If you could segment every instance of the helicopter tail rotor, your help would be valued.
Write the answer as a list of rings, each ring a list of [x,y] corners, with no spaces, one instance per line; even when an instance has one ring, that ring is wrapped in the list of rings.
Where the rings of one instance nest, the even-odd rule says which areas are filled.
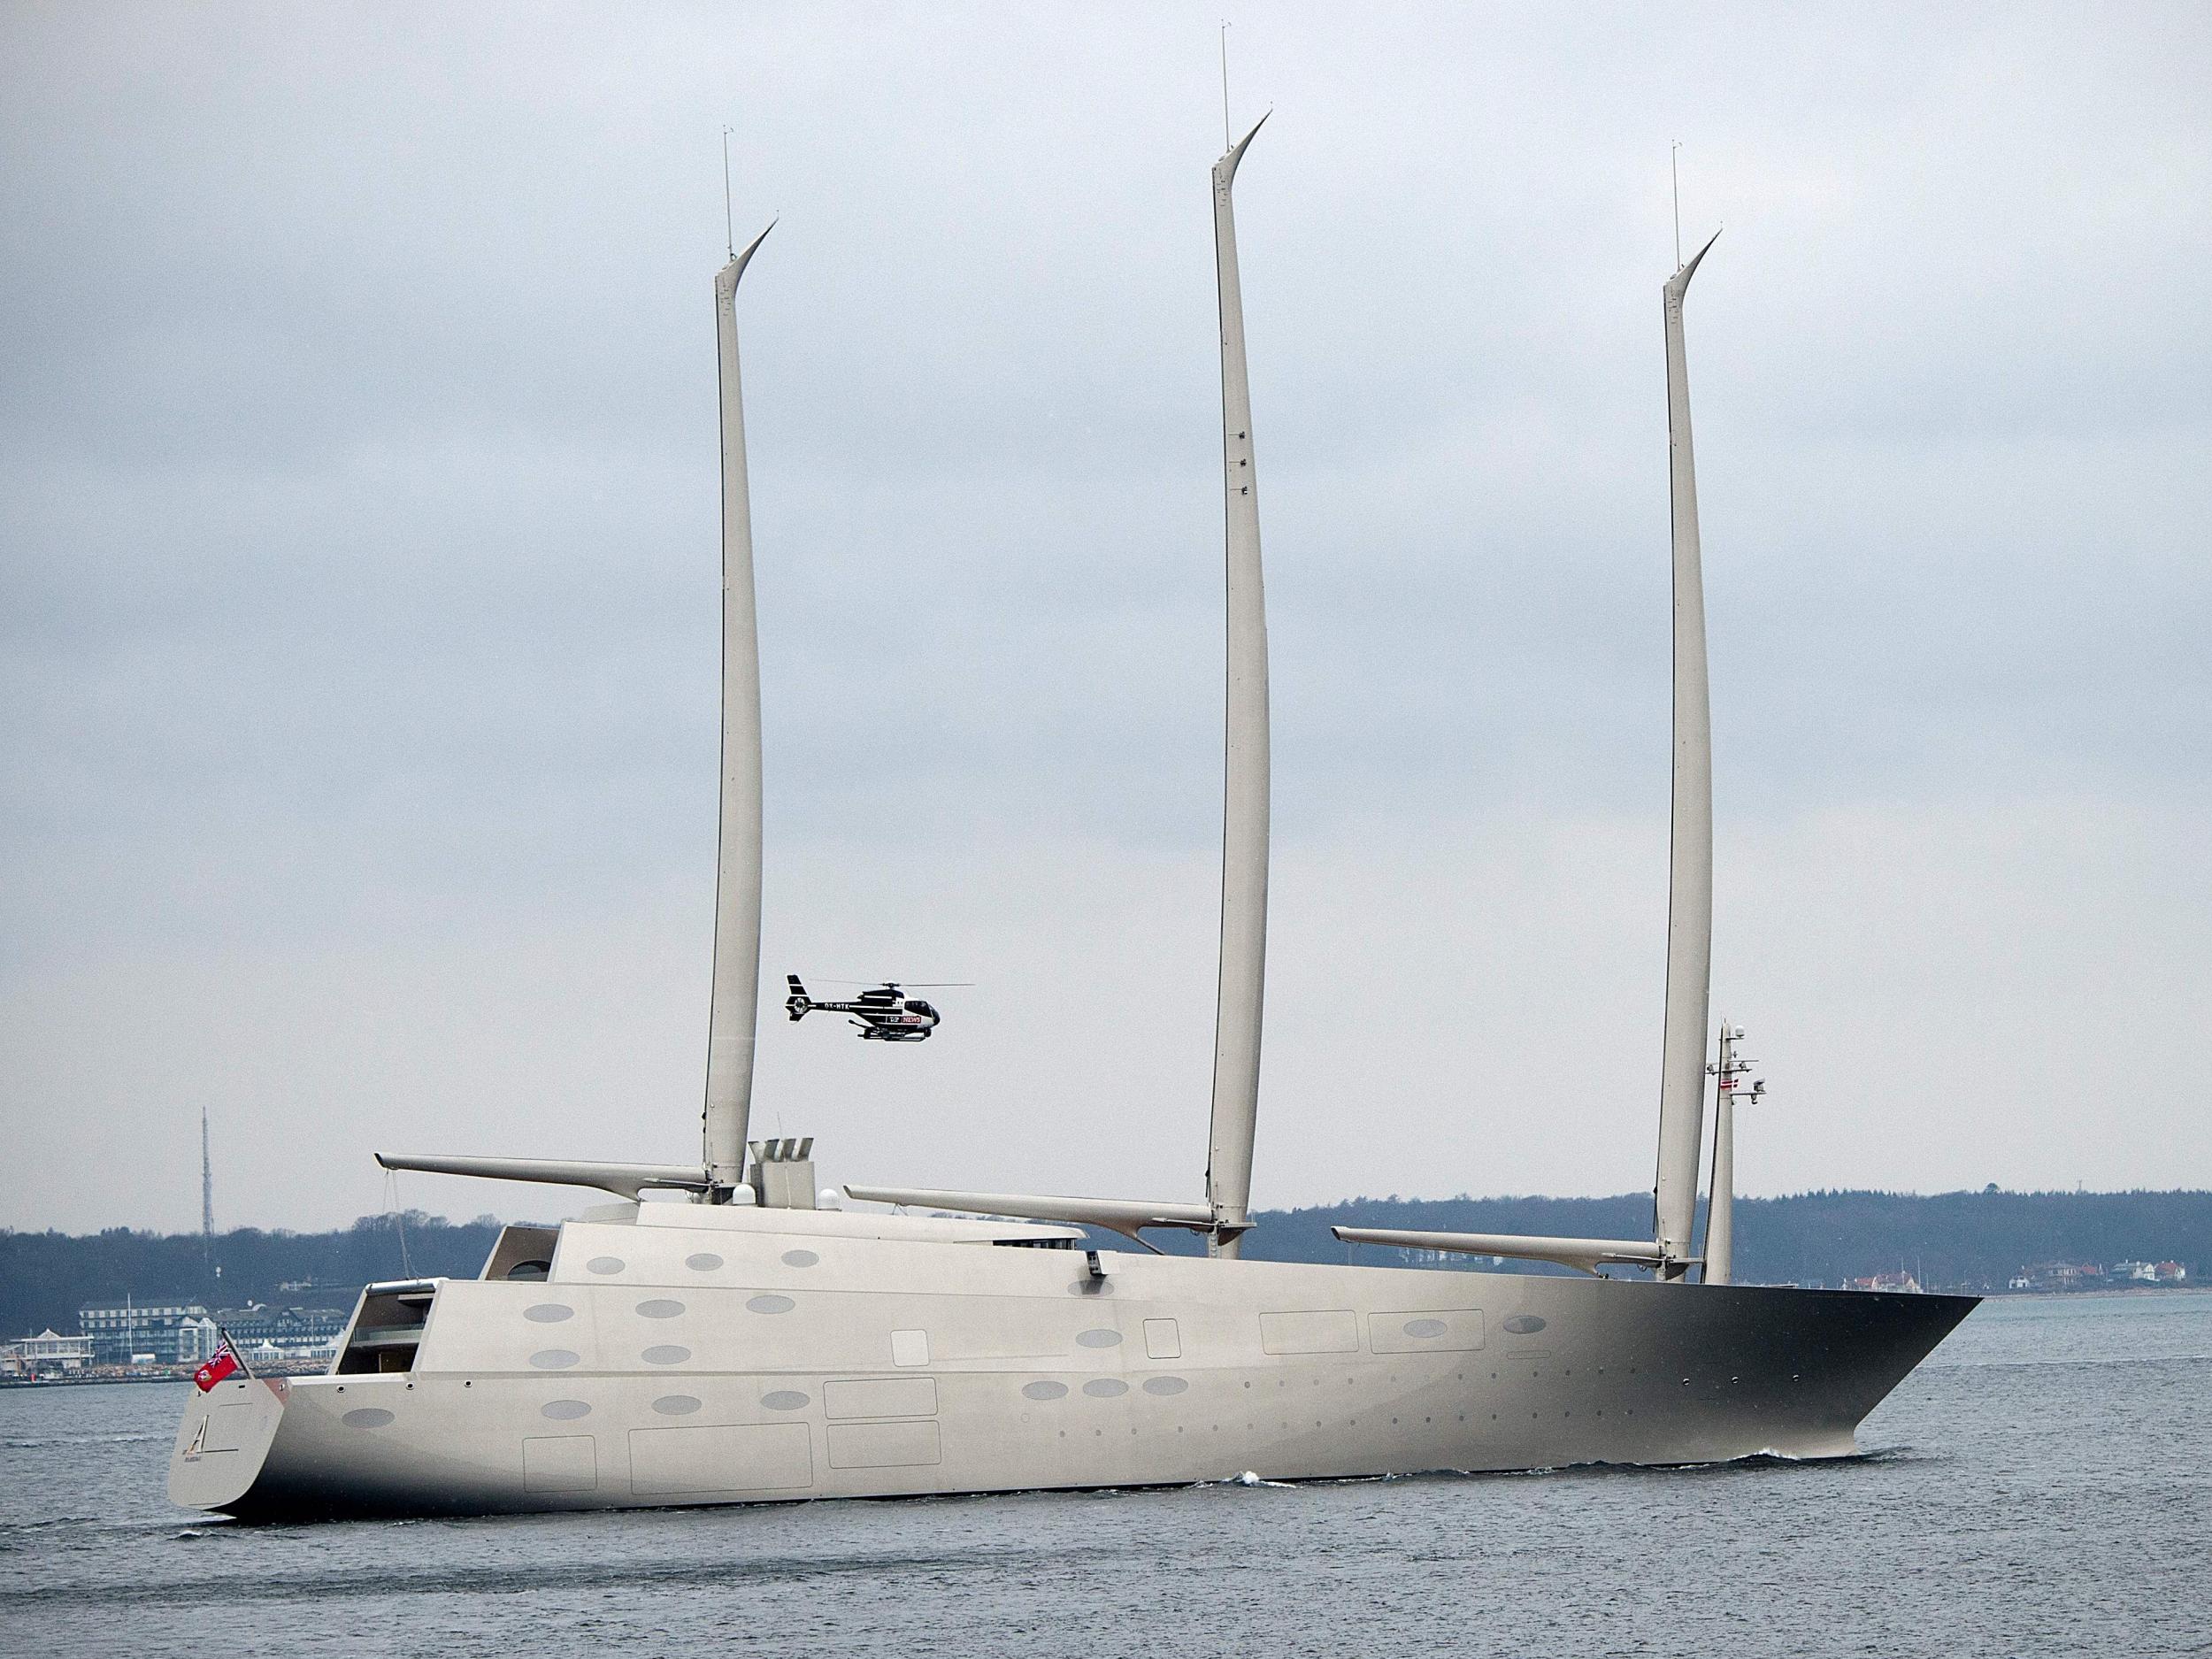
[[[787,978],[790,994],[784,1003],[791,1019],[795,1022],[801,1020],[814,1007],[800,978],[795,974],[787,974]]]

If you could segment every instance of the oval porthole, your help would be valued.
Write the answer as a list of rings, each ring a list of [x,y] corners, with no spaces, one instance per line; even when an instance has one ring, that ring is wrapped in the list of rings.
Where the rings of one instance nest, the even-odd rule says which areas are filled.
[[[1127,1384],[1118,1379],[1102,1378],[1089,1380],[1083,1385],[1082,1393],[1094,1398],[1114,1398],[1127,1393]]]
[[[1546,1328],[1548,1321],[1540,1317],[1530,1315],[1516,1315],[1502,1320],[1502,1330],[1514,1334],[1532,1334]]]
[[[1094,1348],[1101,1348],[1120,1345],[1123,1340],[1122,1333],[1117,1330],[1099,1328],[1080,1332],[1075,1339],[1079,1346]]]
[[[1066,1397],[1069,1392],[1065,1385],[1056,1381],[1040,1380],[1025,1385],[1022,1391],[1025,1396],[1032,1400],[1042,1402],[1056,1401]]]
[[[1190,1386],[1186,1379],[1171,1376],[1155,1376],[1146,1379],[1142,1386],[1145,1393],[1163,1396],[1179,1394]]]
[[[780,1314],[790,1311],[795,1305],[792,1299],[787,1296],[770,1294],[753,1296],[746,1305],[749,1310],[763,1314]]]
[[[611,1275],[619,1273],[624,1271],[626,1264],[622,1259],[611,1256],[592,1257],[586,1264],[588,1271],[599,1275]]]
[[[352,1410],[343,1414],[342,1420],[346,1425],[358,1429],[374,1429],[388,1425],[395,1420],[394,1413],[387,1409],[373,1408],[365,1408]]]
[[[764,1394],[761,1402],[766,1409],[780,1411],[788,1411],[804,1409],[810,1402],[810,1398],[805,1393],[791,1390],[776,1390]]]
[[[675,1345],[658,1345],[644,1349],[641,1357],[645,1363],[657,1365],[672,1365],[684,1363],[691,1359],[691,1351],[687,1348]]]
[[[672,1417],[688,1415],[700,1410],[702,1402],[697,1398],[680,1394],[672,1394],[654,1399],[651,1409],[657,1414]]]
[[[529,1362],[533,1367],[544,1370],[556,1370],[572,1367],[580,1363],[580,1356],[572,1351],[557,1349],[538,1351],[531,1356]]]
[[[566,1305],[546,1303],[534,1305],[526,1309],[524,1314],[525,1318],[534,1323],[549,1324],[563,1322],[573,1317],[573,1310]]]
[[[656,1299],[643,1302],[637,1305],[636,1311],[641,1317],[653,1319],[665,1319],[678,1317],[684,1313],[686,1308],[682,1302],[668,1299]]]
[[[520,1282],[542,1282],[549,1278],[550,1263],[543,1260],[529,1260],[518,1263],[510,1267],[505,1275],[506,1280]]]
[[[1420,1339],[1432,1339],[1446,1334],[1448,1327],[1444,1321],[1432,1318],[1420,1318],[1408,1321],[1402,1329],[1407,1336]]]
[[[816,1252],[806,1249],[792,1249],[782,1254],[780,1260],[787,1265],[796,1268],[810,1267],[818,1263],[820,1258]]]
[[[712,1271],[724,1266],[724,1258],[717,1254],[703,1252],[691,1255],[686,1257],[685,1265],[691,1270],[700,1271]]]
[[[541,1416],[557,1421],[574,1421],[588,1415],[592,1407],[586,1402],[570,1399],[550,1401],[541,1407]]]

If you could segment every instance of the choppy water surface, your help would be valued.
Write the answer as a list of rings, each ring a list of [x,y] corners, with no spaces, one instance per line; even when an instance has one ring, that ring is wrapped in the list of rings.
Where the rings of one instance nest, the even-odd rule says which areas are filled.
[[[1862,1459],[1816,1466],[1764,1463],[1694,1471],[1601,1471],[1069,1496],[1041,1495],[261,1529],[189,1519],[163,1498],[166,1454],[186,1384],[0,1391],[0,1630],[16,1653],[527,1655],[573,1652],[1036,1655],[1458,1654],[2034,1655],[2212,1653],[2212,1294],[2172,1294],[1985,1303],[1866,1425]]]

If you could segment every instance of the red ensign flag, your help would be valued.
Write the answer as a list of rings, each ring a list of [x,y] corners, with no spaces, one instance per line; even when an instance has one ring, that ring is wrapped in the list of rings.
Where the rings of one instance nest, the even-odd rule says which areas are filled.
[[[241,1363],[226,1337],[212,1357],[196,1370],[194,1379],[196,1389],[205,1393],[221,1381],[241,1369]]]

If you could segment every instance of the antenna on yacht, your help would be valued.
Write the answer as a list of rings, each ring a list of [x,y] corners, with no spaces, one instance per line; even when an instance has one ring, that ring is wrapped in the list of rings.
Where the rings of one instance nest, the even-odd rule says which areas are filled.
[[[1675,270],[1681,270],[1681,140],[1675,140],[1675,149],[1671,149],[1666,156],[1666,169],[1675,183]],[[724,173],[730,171],[730,139],[724,140]],[[726,127],[720,130],[726,134],[731,129]]]
[[[1246,150],[1267,118],[1263,117],[1214,165],[1212,172],[1222,366],[1227,632],[1223,869],[1217,1025],[1207,1187],[1215,1221],[1210,1250],[1234,1257],[1249,1226],[1248,1204],[1257,1105],[1263,1000],[1271,798],[1268,649],[1248,365],[1232,193],[1234,176]]]
[[[722,153],[725,190],[726,220],[726,246],[728,257],[734,258],[733,229],[733,217],[731,186],[731,169],[729,153],[729,137],[732,129],[726,125],[722,127]]]
[[[1663,1050],[1655,1207],[1655,1240],[1660,1254],[1659,1276],[1671,1280],[1685,1276],[1692,1252],[1702,1136],[1704,1034],[1709,1010],[1712,920],[1712,814],[1709,692],[1699,529],[1682,307],[1690,280],[1712,243],[1710,239],[1686,264],[1680,265],[1663,288],[1670,445],[1673,596],[1671,859]]]
[[[1220,58],[1225,150],[1233,149],[1233,134],[1231,121],[1228,65],[1226,52],[1226,32],[1231,24],[1225,19],[1220,24]]]
[[[735,305],[737,286],[755,252],[774,227],[773,221],[741,251],[734,252],[715,280],[720,402],[723,557],[722,710],[719,823],[713,969],[703,1126],[705,1198],[710,1202],[726,1202],[743,1178],[754,1068],[758,994],[763,856],[761,697],[750,513]]]

